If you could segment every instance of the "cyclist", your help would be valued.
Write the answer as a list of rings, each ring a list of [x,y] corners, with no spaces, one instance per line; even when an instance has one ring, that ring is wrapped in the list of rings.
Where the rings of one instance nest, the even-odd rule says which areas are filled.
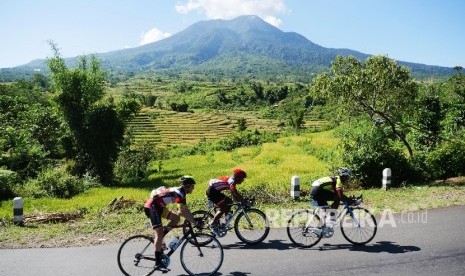
[[[220,177],[216,179],[210,179],[208,188],[206,192],[207,198],[216,204],[220,209],[215,215],[210,223],[210,228],[213,233],[217,234],[218,221],[224,213],[228,213],[231,209],[231,204],[232,202],[231,198],[222,193],[222,191],[229,190],[236,201],[244,202],[244,198],[240,195],[236,188],[236,184],[241,184],[247,176],[246,172],[238,168],[233,170],[233,174],[230,176],[226,176]]]
[[[180,187],[166,188],[163,187],[153,191],[149,200],[147,200],[144,206],[144,210],[147,217],[151,219],[152,228],[155,233],[154,238],[156,265],[157,268],[161,269],[165,268],[162,263],[162,244],[163,238],[170,230],[169,226],[177,226],[181,217],[177,214],[172,212],[166,208],[166,205],[172,203],[178,204],[181,215],[198,228],[197,223],[189,210],[186,206],[186,195],[192,193],[196,183],[192,176],[185,175],[178,180],[181,185]],[[165,229],[163,231],[162,219],[163,218],[170,220]]]
[[[352,173],[350,169],[344,167],[338,169],[338,176],[329,176],[323,177],[317,180],[312,183],[311,198],[317,202],[318,206],[323,206],[328,205],[327,201],[334,201],[331,205],[331,209],[330,215],[326,219],[327,224],[331,225],[336,223],[335,213],[334,211],[338,208],[341,201],[346,201],[350,200],[343,192],[343,185],[348,182]],[[324,212],[321,216],[327,216]]]

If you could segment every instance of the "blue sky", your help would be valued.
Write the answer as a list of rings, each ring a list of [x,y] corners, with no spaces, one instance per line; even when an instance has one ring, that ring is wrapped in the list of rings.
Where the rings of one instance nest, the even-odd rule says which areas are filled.
[[[461,0],[286,0],[89,0],[69,1],[65,0],[0,0],[0,68],[22,65],[34,59],[49,57],[53,54],[47,41],[53,40],[61,50],[62,57],[72,57],[85,54],[100,53],[131,47],[135,47],[163,38],[181,31],[197,21],[220,18],[229,19],[246,14],[255,14],[284,31],[298,33],[315,43],[327,48],[346,48],[374,55],[385,55],[396,60],[451,67],[459,65],[465,68],[465,1]]]

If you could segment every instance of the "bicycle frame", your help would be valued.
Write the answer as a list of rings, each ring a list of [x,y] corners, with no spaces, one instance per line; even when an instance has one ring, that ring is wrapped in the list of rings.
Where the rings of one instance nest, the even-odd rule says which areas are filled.
[[[231,222],[233,222],[239,214],[240,213],[242,212],[244,216],[247,220],[250,226],[251,224],[251,222],[245,210],[246,209],[241,202],[234,202],[230,204],[227,205],[230,206],[237,206],[237,207],[233,212],[232,216],[228,219],[226,220],[225,225],[227,227],[231,225]],[[215,215],[219,208],[213,202],[209,201],[209,204],[210,208],[208,212],[214,215]],[[224,216],[226,215],[225,213]]]
[[[203,254],[201,250],[201,248],[198,244],[197,238],[194,232],[192,225],[190,223],[188,224],[177,225],[169,227],[170,228],[181,228],[187,226],[189,227],[189,230],[184,232],[184,233],[175,246],[168,251],[165,255],[169,257],[178,249],[181,244],[191,237],[194,238],[195,242],[197,245],[197,249],[198,249],[201,256],[203,256]],[[145,252],[149,246],[154,246],[152,245],[154,244],[150,243],[141,251]],[[144,256],[143,259],[145,259],[155,261],[155,258],[148,257]],[[154,238],[153,234],[149,236],[153,238]]]
[[[346,202],[345,202],[341,211],[340,213],[339,211],[336,220],[339,224],[342,218],[344,218],[347,212],[350,216],[354,221],[359,228],[360,223],[354,215],[353,212],[353,208]],[[326,206],[317,206],[317,207],[313,212],[313,214],[311,218],[306,226],[306,228],[307,228],[311,227],[309,225],[310,223],[313,219],[315,214],[319,214],[321,210],[324,210],[331,209],[329,205],[324,205]],[[325,219],[320,217],[321,220],[322,218],[322,227],[326,226],[326,221]]]

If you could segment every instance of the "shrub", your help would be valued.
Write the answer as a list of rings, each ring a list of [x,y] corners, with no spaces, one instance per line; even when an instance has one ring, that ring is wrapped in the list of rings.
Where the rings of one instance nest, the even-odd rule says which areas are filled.
[[[365,121],[359,121],[350,125],[343,125],[337,132],[341,137],[341,145],[344,150],[343,156],[344,164],[339,164],[349,167],[353,170],[355,179],[359,181],[361,186],[366,188],[373,187],[381,187],[382,171],[386,168],[390,168],[392,172],[392,178],[391,180],[392,186],[399,186],[402,181],[407,180],[410,174],[410,170],[407,159],[401,150],[393,145],[393,143],[389,138],[389,134],[383,127],[375,126]]]
[[[0,200],[4,200],[13,198],[15,195],[15,187],[20,181],[18,174],[12,171],[3,169],[0,168]]]
[[[450,141],[442,144],[427,156],[426,161],[432,178],[437,179],[445,179],[449,177],[453,177],[463,175],[465,174],[465,144],[460,141]]]
[[[78,194],[83,192],[91,187],[97,186],[99,185],[95,179],[88,177],[79,178],[66,172],[63,168],[54,168],[50,167],[42,171],[37,178],[29,181],[24,185],[22,193],[26,196],[37,197],[35,198],[45,197],[70,198]]]
[[[125,147],[121,152],[115,164],[115,169],[114,167],[115,175],[119,181],[124,183],[135,182],[143,180],[150,174],[149,167],[150,163],[156,160],[160,160],[164,159],[166,154],[164,150],[160,149],[156,149],[154,144],[150,143],[143,143],[145,144],[136,145],[131,148],[130,144]]]
[[[252,131],[245,131],[237,133],[233,135],[217,141],[211,145],[212,150],[218,150],[231,151],[236,148],[243,147],[259,145],[268,142],[275,142],[277,138],[277,135],[271,133],[265,132],[260,132],[257,130]]]

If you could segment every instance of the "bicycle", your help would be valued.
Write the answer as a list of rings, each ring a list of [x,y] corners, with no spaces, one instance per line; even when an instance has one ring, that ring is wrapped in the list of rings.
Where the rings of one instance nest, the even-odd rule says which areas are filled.
[[[249,199],[246,199],[244,204],[240,202],[235,202],[228,205],[231,206],[236,206],[235,211],[227,216],[224,223],[220,223],[215,230],[216,233],[212,232],[209,227],[209,222],[213,219],[214,215],[219,209],[212,201],[208,200],[208,211],[202,210],[197,210],[192,213],[195,219],[201,219],[202,225],[198,233],[209,232],[216,236],[223,237],[233,228],[238,238],[243,242],[249,244],[254,244],[262,242],[267,236],[270,230],[269,221],[264,213],[260,210],[252,207],[255,203],[254,197]]]
[[[162,255],[162,262],[166,269],[163,273],[169,272],[170,257],[180,246],[180,259],[183,269],[190,275],[211,275],[217,272],[220,268],[222,264],[224,256],[222,247],[218,240],[213,236],[205,233],[195,233],[190,222],[184,224],[175,226],[170,228],[178,228],[183,227],[183,235],[176,244],[175,243],[168,253]],[[119,248],[117,258],[119,267],[125,276],[145,275],[150,275],[157,270],[161,270],[155,264],[154,236],[141,234],[132,236],[126,239]],[[150,223],[146,227],[151,228]]]
[[[309,248],[315,245],[323,238],[329,238],[333,236],[334,232],[334,228],[325,224],[325,220],[321,220],[319,214],[322,209],[326,211],[331,206],[318,206],[317,202],[312,200],[311,205],[317,207],[315,211],[311,209],[303,210],[299,210],[293,213],[290,219],[288,220],[287,231],[288,236],[293,243],[300,247]],[[342,234],[346,240],[355,245],[363,245],[369,242],[375,237],[377,230],[377,223],[375,217],[366,209],[358,206],[364,201],[362,195],[355,200],[353,199],[344,203],[342,210],[338,215],[336,219],[340,226]]]

